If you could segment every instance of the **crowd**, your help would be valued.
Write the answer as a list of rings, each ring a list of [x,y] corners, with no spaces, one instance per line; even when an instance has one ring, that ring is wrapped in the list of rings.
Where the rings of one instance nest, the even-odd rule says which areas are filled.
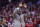
[[[0,27],[8,27],[8,24],[11,23],[11,24],[14,23],[14,20],[15,18],[13,18],[13,13],[16,8],[19,7],[22,13],[22,14],[25,14],[25,16],[24,16],[25,27],[40,27],[40,0],[37,1],[36,3],[33,3],[31,1],[28,1],[27,3],[25,1],[21,0],[21,2],[15,2],[15,3],[9,2],[7,5],[5,4],[5,6],[1,6],[1,9],[0,9]],[[27,9],[27,14],[26,14],[26,10],[25,9]],[[12,27],[13,25],[11,25]],[[20,3],[22,3],[20,4]],[[25,8],[25,7],[27,7]],[[19,5],[20,5],[20,6]],[[29,15],[30,14],[30,15]],[[10,26],[9,27],[10,27]]]

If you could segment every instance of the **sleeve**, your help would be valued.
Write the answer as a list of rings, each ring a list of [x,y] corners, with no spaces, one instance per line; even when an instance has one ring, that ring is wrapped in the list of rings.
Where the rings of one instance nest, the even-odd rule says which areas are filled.
[[[17,10],[16,8],[13,12],[12,17],[13,15],[13,20],[15,18],[17,11]]]

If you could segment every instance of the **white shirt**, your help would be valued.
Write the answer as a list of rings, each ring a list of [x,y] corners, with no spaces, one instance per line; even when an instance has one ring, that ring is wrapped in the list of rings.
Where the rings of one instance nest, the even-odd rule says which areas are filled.
[[[13,24],[9,23],[8,22],[8,27],[13,27]]]
[[[20,16],[17,14],[14,15],[16,15],[16,19],[14,19],[14,27],[21,27],[21,24],[24,26],[25,25],[24,22],[24,14],[21,14]],[[19,8],[18,8],[14,10],[14,13],[17,11],[19,11]],[[21,21],[22,23],[20,23],[20,19],[21,17]]]

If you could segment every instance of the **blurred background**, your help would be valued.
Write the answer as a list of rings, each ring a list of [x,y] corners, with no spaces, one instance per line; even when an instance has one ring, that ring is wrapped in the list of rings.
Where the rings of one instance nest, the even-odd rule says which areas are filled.
[[[13,22],[13,16],[12,16],[13,12],[15,10],[15,8],[19,7],[19,5],[22,2],[22,5],[25,5],[26,4],[27,7],[26,7],[26,9],[28,9],[29,10],[30,17],[28,17],[25,15],[26,17],[24,18],[24,22],[25,22],[25,27],[40,27],[40,0],[0,0],[0,27],[8,27],[8,23],[12,21]],[[25,8],[23,6],[21,6],[22,13],[24,14],[25,13],[26,15]],[[30,25],[30,26],[27,26]],[[26,3],[24,4],[24,3]],[[12,20],[10,21],[10,20]]]

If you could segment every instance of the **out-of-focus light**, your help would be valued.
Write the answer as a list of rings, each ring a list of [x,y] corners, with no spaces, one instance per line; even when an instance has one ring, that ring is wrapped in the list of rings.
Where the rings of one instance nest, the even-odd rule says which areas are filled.
[[[27,8],[27,6],[24,2],[24,7]]]

